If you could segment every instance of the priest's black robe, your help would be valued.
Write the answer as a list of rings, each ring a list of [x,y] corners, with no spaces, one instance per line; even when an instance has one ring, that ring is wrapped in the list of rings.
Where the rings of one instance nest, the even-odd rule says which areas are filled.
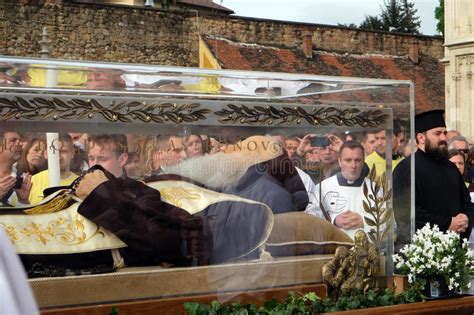
[[[166,266],[187,266],[215,264],[242,258],[258,258],[259,247],[267,238],[272,225],[273,219],[270,209],[263,204],[243,200],[229,199],[223,201],[217,199],[205,208],[193,214],[183,209],[161,200],[161,192],[141,182],[128,178],[116,178],[100,167],[106,174],[109,180],[96,187],[82,202],[78,208],[78,213],[114,234],[128,246],[118,249],[127,266],[161,265]],[[22,260],[30,276],[65,276],[63,269],[68,269],[77,274],[84,272],[111,272],[113,263],[110,250],[99,250],[90,252],[74,254],[23,254]],[[154,181],[180,180],[184,182],[189,180],[173,175],[161,175],[153,177]],[[88,271],[89,267],[95,271]],[[17,215],[26,215],[21,212]]]
[[[473,206],[470,200],[470,196],[462,177],[455,165],[447,159],[434,159],[423,151],[419,149],[415,154],[415,223],[416,229],[422,228],[428,221],[431,225],[436,224],[443,231],[448,230],[453,217],[460,213],[466,214],[469,219],[469,226],[465,233],[461,233],[461,238],[469,238],[474,217]],[[397,244],[401,245],[410,243],[410,158],[406,158],[395,169],[393,175],[393,196],[394,212],[397,225]]]
[[[202,265],[220,263],[244,256],[254,252],[258,254],[257,246],[267,235],[271,212],[262,204],[237,201],[222,201],[213,203],[201,211],[192,215],[183,209],[172,205],[161,200],[160,192],[140,182],[125,178],[112,178],[98,186],[94,191],[85,198],[78,208],[78,213],[113,233],[129,246],[119,250],[128,266],[149,265],[156,265],[164,262],[177,266],[193,265],[198,264]],[[165,180],[170,179],[171,175],[160,175],[155,180]]]

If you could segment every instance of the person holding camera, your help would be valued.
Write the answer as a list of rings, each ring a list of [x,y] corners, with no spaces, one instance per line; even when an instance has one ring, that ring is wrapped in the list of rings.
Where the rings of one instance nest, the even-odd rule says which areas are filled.
[[[20,159],[21,153],[21,136],[16,132],[5,132],[0,134],[1,145],[0,152],[0,202],[2,207],[20,206],[23,204],[29,204],[28,198],[31,188],[31,175],[26,173],[22,174],[17,174],[15,164]]]
[[[304,163],[301,168],[303,170],[311,177],[312,181],[316,184],[325,179],[339,172],[338,157],[339,150],[342,144],[342,140],[337,136],[332,134],[328,134],[321,136],[314,134],[309,134],[302,138],[296,153],[299,155],[303,155],[309,149],[314,149],[318,155],[316,159],[320,162],[316,163]]]

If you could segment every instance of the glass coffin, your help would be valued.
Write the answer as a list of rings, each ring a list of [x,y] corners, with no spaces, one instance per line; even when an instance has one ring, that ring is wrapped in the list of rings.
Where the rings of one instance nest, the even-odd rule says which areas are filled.
[[[329,260],[338,246],[352,247],[356,230],[363,229],[385,259],[382,272],[393,273],[391,257],[395,246],[410,240],[412,198],[408,198],[403,211],[392,214],[392,170],[410,148],[408,139],[413,138],[413,86],[411,82],[292,74],[213,70],[143,65],[80,62],[2,57],[0,61],[0,124],[2,139],[3,176],[9,179],[7,194],[2,195],[0,224],[21,256],[40,306],[47,307],[158,297],[182,296],[210,292],[225,293],[321,282],[321,265]],[[91,290],[106,286],[112,290]],[[62,294],[70,290],[83,294]]]

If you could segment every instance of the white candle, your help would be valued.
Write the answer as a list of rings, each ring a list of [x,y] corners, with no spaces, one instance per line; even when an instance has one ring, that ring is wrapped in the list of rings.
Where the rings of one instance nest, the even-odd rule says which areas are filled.
[[[60,186],[60,169],[59,154],[60,150],[59,135],[58,133],[47,133],[47,146],[49,183],[49,187]],[[53,88],[57,86],[57,80],[58,75],[56,69],[46,69],[46,88]]]
[[[49,186],[52,187],[56,186],[60,186],[60,167],[59,156],[60,152],[59,133],[46,133],[47,141],[47,146],[48,164],[49,182]]]

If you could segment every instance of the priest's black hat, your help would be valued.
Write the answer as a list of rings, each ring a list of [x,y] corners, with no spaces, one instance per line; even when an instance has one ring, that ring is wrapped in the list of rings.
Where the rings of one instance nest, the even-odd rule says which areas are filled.
[[[439,127],[446,127],[445,121],[443,116],[445,112],[444,110],[432,110],[425,112],[421,113],[415,116],[415,133],[419,133],[424,132],[431,129]]]

